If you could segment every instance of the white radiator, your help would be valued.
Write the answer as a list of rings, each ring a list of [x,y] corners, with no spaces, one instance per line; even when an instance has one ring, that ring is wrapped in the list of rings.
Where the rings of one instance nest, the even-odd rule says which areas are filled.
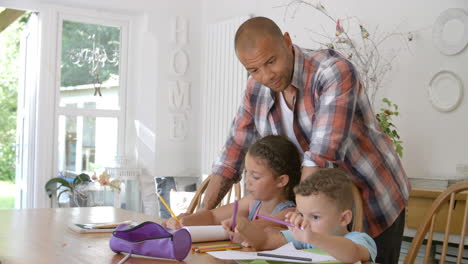
[[[219,154],[221,149],[225,142],[229,131],[230,126],[240,104],[246,84],[247,78],[247,72],[241,63],[237,59],[234,48],[234,38],[237,28],[249,17],[245,16],[223,21],[215,24],[210,24],[207,30],[204,54],[202,85],[202,147],[201,145],[202,154],[201,163],[202,173],[206,175],[211,173],[212,164]]]

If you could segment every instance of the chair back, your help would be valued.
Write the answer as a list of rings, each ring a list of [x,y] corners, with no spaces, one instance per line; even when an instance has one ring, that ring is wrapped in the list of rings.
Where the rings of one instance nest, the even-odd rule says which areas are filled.
[[[447,212],[442,250],[440,256],[440,263],[446,263],[447,252],[449,236],[454,217],[455,203],[461,200],[465,202],[464,206],[462,226],[460,234],[460,240],[458,245],[457,263],[462,263],[467,224],[468,214],[468,193],[463,191],[468,190],[468,181],[463,181],[450,186],[435,199],[422,221],[412,241],[404,262],[406,264],[410,264],[414,263],[417,255],[425,238],[427,237],[427,243],[423,263],[428,263],[432,252],[431,249],[433,242],[434,228],[437,216],[443,206],[445,209],[448,202],[448,210],[443,212]]]
[[[353,214],[353,218],[351,231],[362,232],[363,232],[363,222],[364,218],[363,207],[362,198],[359,190],[355,184],[353,184],[352,187],[354,203]]]
[[[210,179],[212,176],[210,175],[203,181],[197,190],[186,212],[191,214],[195,212],[200,206],[204,192],[205,192],[209,183]],[[242,199],[241,198],[241,193],[240,182],[233,184],[232,188],[229,190],[227,194],[224,198],[217,206],[220,206],[231,203],[231,197],[233,189],[234,191],[234,198],[238,200]]]

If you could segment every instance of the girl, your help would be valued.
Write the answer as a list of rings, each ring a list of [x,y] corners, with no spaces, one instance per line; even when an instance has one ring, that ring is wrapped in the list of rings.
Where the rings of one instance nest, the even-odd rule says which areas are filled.
[[[283,221],[287,212],[294,212],[295,208],[293,188],[299,183],[301,174],[301,157],[295,145],[283,136],[279,136],[269,135],[257,141],[249,147],[245,160],[245,168],[246,172],[245,185],[247,194],[238,203],[238,216],[248,217],[249,220],[253,221],[254,216],[258,214],[270,216]],[[165,223],[166,227],[176,229],[182,226],[199,225],[217,225],[222,224],[229,231],[231,224],[231,220],[234,204],[229,204],[224,206],[210,210],[200,211],[191,215],[182,215],[180,218],[181,226],[176,220],[171,218]],[[260,219],[251,223],[256,226],[263,228],[267,226],[284,226],[267,220]],[[233,241],[240,240],[235,236]]]

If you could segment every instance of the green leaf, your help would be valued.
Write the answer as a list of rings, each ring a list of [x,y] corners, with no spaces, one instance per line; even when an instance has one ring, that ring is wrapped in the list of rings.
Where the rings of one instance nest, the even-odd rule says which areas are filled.
[[[73,183],[74,187],[75,186],[79,184],[87,182],[91,182],[91,179],[88,174],[84,173],[82,173],[78,175],[74,178]]]
[[[395,145],[396,151],[401,158],[403,154],[402,153],[403,147],[399,144],[397,144]]]
[[[384,103],[389,107],[387,108],[381,108],[379,113],[376,114],[376,118],[379,123],[381,129],[384,133],[388,135],[394,146],[396,151],[401,158],[403,149],[402,144],[403,142],[401,141],[395,126],[391,121],[393,116],[399,116],[398,108],[398,104],[392,104],[388,98],[383,98],[382,101]],[[392,108],[396,110],[392,112]]]
[[[63,187],[68,188],[69,191],[72,191],[74,189],[72,185],[67,181],[65,179],[58,177],[57,177],[50,179],[45,185],[45,189],[50,199],[52,196],[53,192],[57,191],[57,189],[63,186]],[[59,185],[59,186],[56,185],[60,184]]]

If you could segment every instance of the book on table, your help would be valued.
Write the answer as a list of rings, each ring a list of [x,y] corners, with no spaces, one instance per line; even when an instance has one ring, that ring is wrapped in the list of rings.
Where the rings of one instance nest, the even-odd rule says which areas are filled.
[[[126,224],[130,226],[134,226],[138,224],[137,222],[132,221],[128,220],[128,221],[119,222],[97,223],[69,223],[68,228],[78,233],[100,233],[113,232],[118,225],[122,224]]]

